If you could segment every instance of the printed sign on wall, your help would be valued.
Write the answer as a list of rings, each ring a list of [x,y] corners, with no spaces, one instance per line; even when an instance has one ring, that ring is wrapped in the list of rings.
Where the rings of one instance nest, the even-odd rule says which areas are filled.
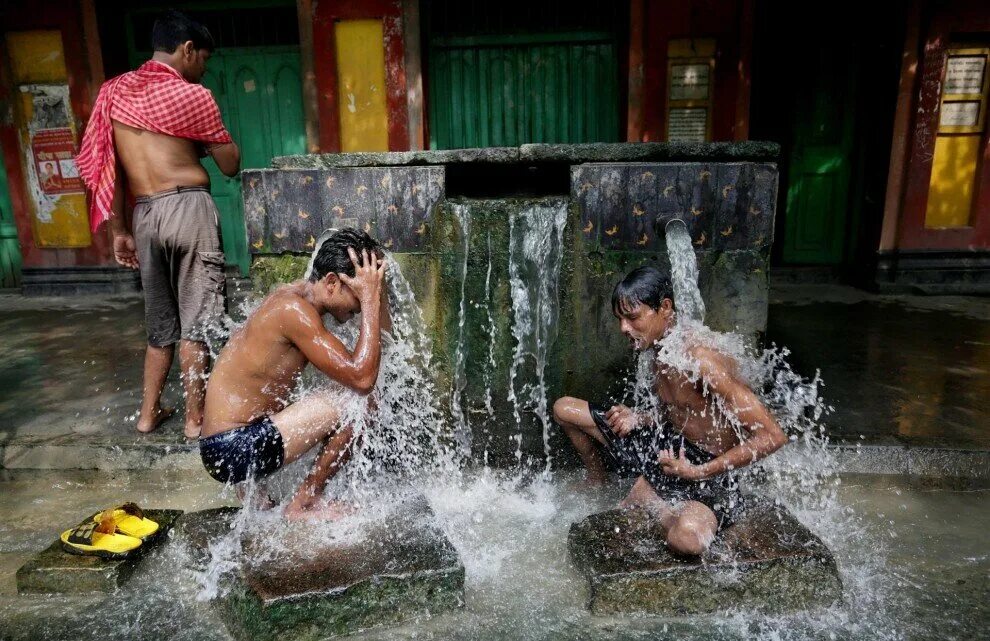
[[[33,133],[31,145],[34,156],[39,187],[46,194],[84,193],[84,185],[79,175],[75,161],[74,139],[72,129],[67,128],[42,129]]]

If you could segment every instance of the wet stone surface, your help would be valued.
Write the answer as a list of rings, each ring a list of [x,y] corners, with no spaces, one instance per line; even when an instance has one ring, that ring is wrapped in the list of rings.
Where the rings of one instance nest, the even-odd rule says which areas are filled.
[[[738,608],[754,608],[767,612],[787,612],[829,605],[842,598],[842,588],[834,558],[825,545],[781,506],[761,502],[753,505],[742,519],[721,533],[709,551],[699,559],[685,559],[672,555],[664,544],[662,531],[657,521],[642,510],[612,510],[590,516],[571,527],[568,544],[571,558],[590,582],[589,610],[598,615],[638,612],[671,615],[709,613]]]
[[[221,507],[183,514],[177,521],[171,536],[172,540],[185,547],[188,553],[189,565],[194,570],[204,570],[210,559],[210,544],[228,534],[232,528],[234,520],[241,510],[236,507]]]
[[[147,540],[126,559],[112,560],[92,556],[74,555],[64,551],[59,540],[54,541],[51,545],[22,566],[16,573],[17,590],[19,594],[79,594],[93,592],[111,592],[125,584],[148,553],[166,541],[169,532],[176,520],[182,514],[181,510],[150,510],[145,510],[146,517],[159,523],[159,531]]]
[[[277,549],[270,549],[270,540],[246,538],[243,543],[245,559],[264,559],[245,564],[231,591],[217,602],[217,607],[231,634],[238,639],[279,639],[292,641],[327,638],[434,615],[463,606],[464,569],[452,544],[438,526],[425,500],[412,501],[352,542],[328,541],[313,536],[306,524],[294,525],[284,534]]]

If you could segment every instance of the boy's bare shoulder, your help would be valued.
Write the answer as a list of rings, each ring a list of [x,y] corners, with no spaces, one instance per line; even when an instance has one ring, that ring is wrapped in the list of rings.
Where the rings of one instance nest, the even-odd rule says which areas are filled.
[[[294,321],[303,322],[311,322],[314,318],[319,320],[319,315],[314,306],[306,298],[298,287],[291,285],[283,285],[266,296],[251,317],[267,324],[271,322],[283,329]]]
[[[735,372],[736,363],[734,358],[712,347],[701,344],[697,344],[688,348],[688,354],[695,359],[703,372],[731,375]]]

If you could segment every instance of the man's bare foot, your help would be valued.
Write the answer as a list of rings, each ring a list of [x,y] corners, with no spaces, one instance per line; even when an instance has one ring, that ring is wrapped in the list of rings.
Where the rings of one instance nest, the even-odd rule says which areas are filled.
[[[175,413],[175,409],[171,408],[164,408],[158,405],[153,412],[152,416],[148,417],[142,414],[137,423],[136,430],[146,434],[151,432],[158,428],[163,423]]]
[[[300,509],[293,505],[288,505],[284,513],[286,520],[293,521],[334,521],[355,513],[357,509],[354,505],[342,501],[330,500],[323,504],[318,504],[306,509]]]
[[[191,422],[187,421],[185,424],[184,433],[185,438],[191,440],[197,440],[200,435],[202,427],[202,422]]]
[[[275,507],[276,503],[267,492],[264,486],[255,486],[252,493],[248,496],[248,484],[242,483],[235,486],[236,495],[243,505],[247,505],[256,510],[266,511]]]

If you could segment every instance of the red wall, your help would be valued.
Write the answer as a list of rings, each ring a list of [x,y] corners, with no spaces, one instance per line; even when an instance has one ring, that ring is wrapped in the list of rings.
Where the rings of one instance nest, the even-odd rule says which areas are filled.
[[[90,89],[86,45],[81,34],[83,21],[78,2],[71,0],[55,0],[47,3],[18,3],[17,7],[5,7],[0,15],[1,32],[31,30],[61,30],[68,77],[70,100],[80,138],[90,113],[93,98]],[[19,130],[15,124],[2,119],[0,123],[0,144],[3,148],[3,159],[6,168],[24,267],[57,267],[109,265],[113,263],[108,230],[104,229],[94,234],[91,247],[75,249],[41,249],[36,246],[33,239],[20,146]],[[13,89],[5,62],[0,69],[0,104],[10,104]]]
[[[630,88],[629,109],[629,132],[631,141],[663,141],[665,128],[668,40],[685,38],[715,38],[717,47],[714,79],[712,135],[715,141],[747,139],[748,135],[748,85],[750,58],[749,43],[752,27],[752,3],[747,0],[691,0],[687,2],[662,2],[647,0],[634,0],[630,3],[631,23],[630,72],[634,81]],[[636,60],[643,61],[641,95],[636,96],[638,82]],[[637,38],[641,29],[642,41]]]
[[[402,22],[402,4],[400,0],[321,0],[315,3],[313,22],[314,69],[318,95],[318,110],[320,125],[320,151],[328,153],[340,152],[340,129],[334,29],[334,21],[341,20],[379,18],[383,20],[387,93],[386,100],[388,116],[388,145],[391,152],[409,150],[409,134]]]
[[[947,49],[952,47],[952,33],[983,33],[984,38],[990,35],[990,12],[985,0],[958,0],[952,3],[930,2],[922,16],[923,40],[911,129],[910,152],[906,174],[906,185],[898,230],[898,248],[903,249],[990,249],[990,137],[984,132],[982,162],[978,170],[978,182],[975,194],[975,219],[973,227],[953,229],[926,229],[924,225],[935,144],[941,85]]]

